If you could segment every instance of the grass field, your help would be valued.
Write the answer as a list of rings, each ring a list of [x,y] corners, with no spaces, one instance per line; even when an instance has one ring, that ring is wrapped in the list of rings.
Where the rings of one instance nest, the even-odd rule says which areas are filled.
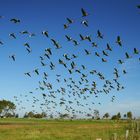
[[[90,121],[81,120],[69,121],[46,120],[26,119],[0,119],[0,140],[94,140],[97,138],[103,138],[103,140],[109,140],[109,138],[113,133],[117,133],[120,137],[123,137],[125,133],[126,127],[128,127],[128,122],[124,121],[121,121],[117,122],[108,120]]]

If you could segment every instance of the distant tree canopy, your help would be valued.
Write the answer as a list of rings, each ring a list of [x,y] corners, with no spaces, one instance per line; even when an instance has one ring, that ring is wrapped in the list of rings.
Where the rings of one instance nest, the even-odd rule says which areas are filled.
[[[127,117],[128,119],[132,119],[132,112],[130,111],[128,112],[127,113]]]
[[[45,112],[39,113],[36,114],[31,111],[27,113],[25,113],[24,118],[43,118],[47,117],[46,113]]]
[[[94,119],[100,119],[100,115],[98,110],[94,110]]]
[[[109,113],[105,113],[103,117],[104,118],[108,119],[110,117]]]
[[[0,116],[3,117],[14,117],[15,115],[14,110],[15,112],[16,107],[14,103],[10,101],[4,100],[0,100]]]
[[[59,118],[60,117],[62,119],[69,118],[69,114],[65,113],[66,114],[60,114]]]
[[[120,120],[121,118],[121,113],[119,112],[118,111],[117,115],[113,115],[111,119],[114,120]]]

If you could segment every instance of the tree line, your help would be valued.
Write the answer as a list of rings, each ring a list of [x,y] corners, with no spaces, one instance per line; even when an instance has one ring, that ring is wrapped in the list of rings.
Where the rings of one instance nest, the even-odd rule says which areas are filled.
[[[114,120],[127,119],[131,120],[136,118],[133,117],[133,115],[131,111],[127,112],[126,113],[126,114],[121,115],[121,113],[119,112],[116,114],[111,116],[109,113],[105,113],[102,118],[101,116],[100,118],[100,114],[98,110],[94,110],[93,114],[87,114],[87,118],[92,119],[98,120],[101,119],[109,119]],[[16,106],[13,102],[6,100],[0,100],[0,117],[3,118],[8,118],[13,117],[18,118],[19,116],[19,115],[15,113],[16,107]],[[44,112],[40,113],[35,113],[31,111],[30,112],[26,112],[23,117],[26,118],[48,118],[53,119],[54,117],[52,114],[48,115]],[[72,118],[69,114],[65,113],[64,114],[60,113],[58,117],[60,119],[76,119],[77,117],[77,116],[73,114]]]

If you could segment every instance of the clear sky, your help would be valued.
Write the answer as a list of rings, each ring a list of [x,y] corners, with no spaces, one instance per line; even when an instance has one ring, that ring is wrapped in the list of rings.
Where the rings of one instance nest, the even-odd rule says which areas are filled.
[[[60,86],[55,80],[56,74],[60,74],[67,78],[72,77],[77,80],[80,77],[76,74],[70,75],[68,72],[63,66],[57,63],[59,58],[63,58],[64,53],[79,55],[75,61],[79,66],[83,64],[88,68],[85,71],[86,75],[89,70],[96,69],[104,74],[109,79],[113,78],[113,70],[115,66],[121,72],[124,68],[128,73],[120,78],[119,80],[126,89],[119,91],[114,90],[108,95],[101,95],[96,99],[91,97],[88,101],[91,108],[100,110],[101,114],[108,112],[112,114],[118,112],[125,112],[131,110],[136,116],[140,116],[140,62],[138,59],[140,55],[133,55],[133,48],[140,50],[140,10],[136,7],[140,1],[136,0],[64,0],[0,0],[0,16],[5,16],[0,19],[0,40],[5,44],[0,46],[0,99],[8,99],[13,101],[13,96],[19,97],[23,102],[23,106],[27,106],[27,110],[30,110],[31,102],[25,102],[24,95],[29,95],[28,99],[32,101],[32,96],[30,96],[29,91],[33,91],[38,85],[38,81],[42,80],[42,76],[38,76],[33,73],[31,79],[23,74],[28,71],[32,72],[35,68],[39,68],[40,73],[47,72],[49,76],[49,80],[53,83],[54,90],[63,85],[63,81]],[[94,55],[94,50],[87,41],[80,42],[79,36],[80,33],[84,35],[92,35],[92,40],[98,43],[100,47],[96,49],[100,53],[106,47],[106,43],[109,43],[113,49],[113,51],[109,53],[109,57],[104,57],[109,61],[106,63],[102,63],[101,60]],[[50,60],[43,61],[48,65],[46,67],[42,68],[40,61],[39,56],[43,55],[45,48],[52,48],[53,52],[52,60],[55,64],[57,68],[53,71],[50,70],[48,64],[49,64]],[[57,51],[50,40],[41,34],[42,30],[47,30],[50,37],[56,39],[61,44],[62,48]],[[89,23],[89,27],[84,27],[81,23],[81,8],[84,8],[90,15],[86,18]],[[70,35],[81,43],[76,48],[71,42],[67,42],[65,35]],[[62,29],[67,17],[71,18],[75,21],[67,30]],[[31,38],[25,35],[18,34],[20,33],[18,32],[26,30],[37,35]],[[32,49],[32,53],[28,54],[24,46],[27,41]],[[97,32],[98,28],[104,35],[104,40],[97,39]],[[116,39],[119,34],[122,40],[122,49],[116,43]],[[18,24],[14,24],[10,22],[10,18],[16,18],[22,21]],[[35,96],[40,99],[40,102],[43,102],[41,96],[42,91],[35,93]],[[17,55],[15,63],[8,57],[13,54]],[[129,60],[125,59],[125,52],[127,52],[133,57]],[[9,33],[15,33],[17,39],[9,38]],[[125,61],[124,65],[119,65],[117,61],[119,58]],[[86,56],[83,50],[86,49],[90,51],[92,55]],[[117,97],[114,102],[109,102],[113,94]],[[97,83],[99,87],[102,83],[98,78]],[[89,75],[88,77],[89,81],[94,79]],[[93,107],[90,103],[92,101],[96,103]],[[99,101],[103,105],[98,105]]]

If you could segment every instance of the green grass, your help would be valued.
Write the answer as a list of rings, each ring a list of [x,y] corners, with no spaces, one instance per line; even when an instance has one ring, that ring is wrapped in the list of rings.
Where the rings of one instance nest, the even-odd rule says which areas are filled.
[[[77,120],[73,121],[55,120],[48,120],[28,119],[0,119],[0,140],[94,140],[97,138],[103,138],[103,140],[109,140],[109,138],[113,133],[117,133],[120,137],[124,136],[127,125],[128,127],[128,122],[124,121],[114,122],[116,121],[105,120],[93,121]]]

